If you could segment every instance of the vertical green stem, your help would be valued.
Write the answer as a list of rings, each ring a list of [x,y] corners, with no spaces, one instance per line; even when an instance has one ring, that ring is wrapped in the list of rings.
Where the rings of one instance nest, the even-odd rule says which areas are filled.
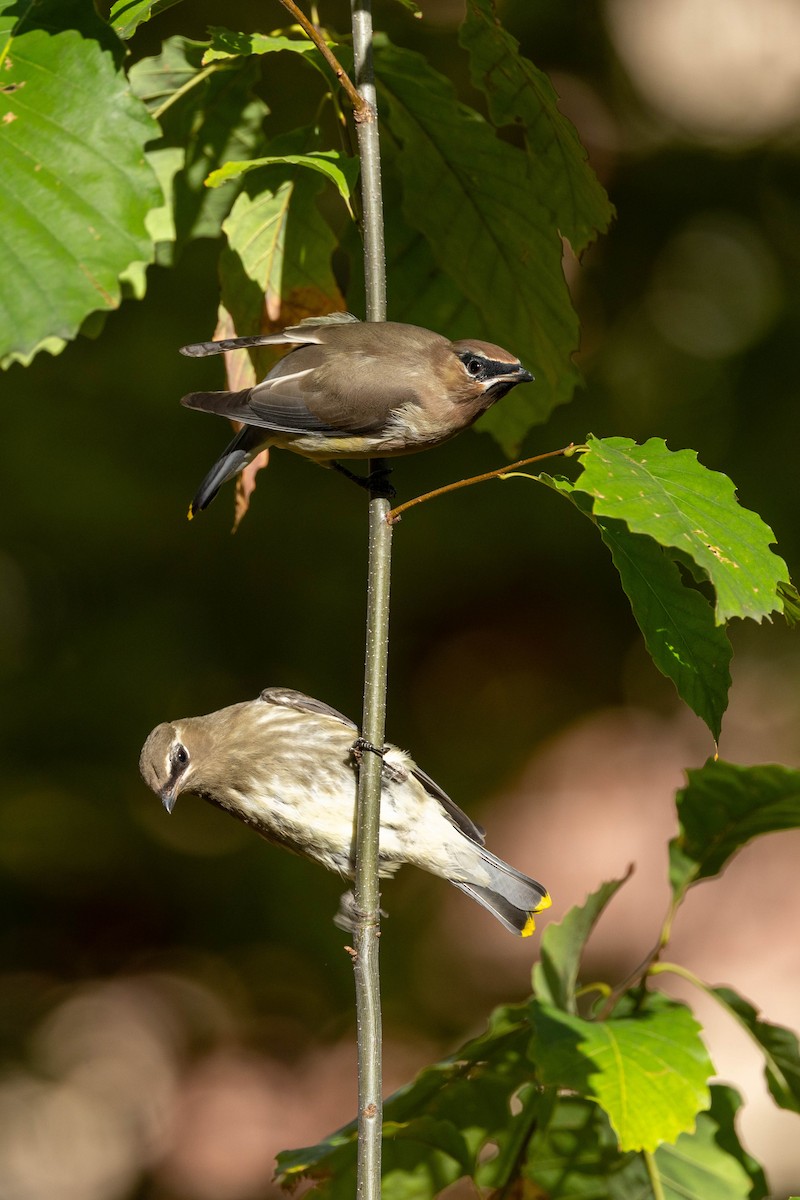
[[[382,1090],[382,1057],[379,965],[380,905],[378,866],[382,759],[369,751],[364,754],[359,775],[356,841],[354,964],[357,1016],[359,1123],[357,1175],[357,1200],[379,1200],[381,1189]],[[372,60],[372,24],[370,0],[351,0],[356,86],[367,104],[365,110],[356,114],[361,173],[367,321],[381,321],[386,319],[386,281],[378,124]],[[387,678],[389,609],[392,528],[386,521],[390,501],[373,489],[369,502],[369,545],[366,653],[362,736],[378,750],[384,745]],[[372,460],[369,469],[377,479],[385,466],[380,460]]]

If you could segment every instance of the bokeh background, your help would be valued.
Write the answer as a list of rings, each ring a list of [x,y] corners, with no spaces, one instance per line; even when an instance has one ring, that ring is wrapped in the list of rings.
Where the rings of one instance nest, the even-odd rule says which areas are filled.
[[[176,347],[212,334],[217,302],[216,245],[194,243],[174,270],[150,269],[148,296],[109,317],[102,334],[0,379],[3,495],[0,550],[0,671],[4,701],[0,855],[1,963],[0,1194],[10,1200],[241,1200],[268,1196],[275,1151],[313,1142],[354,1115],[355,1089],[351,967],[333,918],[340,881],[266,845],[223,815],[185,797],[169,820],[138,778],[137,755],[148,730],[163,719],[213,710],[277,683],[305,690],[358,717],[361,701],[366,544],[364,497],[339,477],[276,452],[240,531],[231,538],[231,491],[189,526],[186,502],[227,435],[220,423],[181,410],[178,397],[201,384]],[[529,454],[596,435],[661,436],[735,479],[742,503],[764,515],[796,574],[798,454],[800,6],[793,0],[539,0],[512,0],[498,7],[527,54],[550,73],[619,212],[611,232],[568,274],[582,320],[584,389],[525,443]],[[388,731],[487,829],[490,846],[550,886],[555,920],[604,880],[637,866],[597,933],[585,974],[619,979],[653,944],[667,900],[666,842],[675,829],[673,795],[685,772],[714,751],[708,735],[649,664],[607,554],[589,524],[557,496],[521,479],[470,489],[410,513],[396,529]],[[384,888],[383,979],[389,1089],[481,1027],[494,1003],[525,997],[538,939],[519,943],[448,885],[409,871]],[[710,981],[735,985],[777,1022],[800,1025],[798,834],[780,834],[746,849],[721,880],[698,887],[677,920],[671,955]],[[800,654],[795,637],[782,625],[734,628],[734,686],[720,753],[739,763],[778,760],[800,767]],[[776,1197],[800,1187],[797,1119],[770,1106],[748,1042],[697,1001],[721,1076],[746,1090],[743,1140],[769,1167]],[[456,41],[457,0],[428,0],[421,23],[387,0],[375,15],[399,42],[422,49],[478,109]],[[168,12],[134,39],[135,56],[156,52],[160,39],[180,30],[202,38],[209,22],[250,30],[282,23],[277,4],[199,1]],[[488,436],[470,433],[436,452],[399,462],[394,479],[402,499],[503,462]],[[291,63],[276,62],[266,93],[277,125],[301,103]],[[325,2],[323,18],[344,27],[346,7]]]

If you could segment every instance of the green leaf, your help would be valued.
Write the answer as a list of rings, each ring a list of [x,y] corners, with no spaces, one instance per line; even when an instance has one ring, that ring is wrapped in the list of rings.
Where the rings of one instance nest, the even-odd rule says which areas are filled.
[[[522,1168],[523,1177],[542,1189],[548,1200],[610,1200],[618,1194],[615,1190],[619,1178],[627,1180],[629,1168],[638,1161],[632,1153],[621,1154],[605,1113],[597,1104],[576,1096],[565,1095],[559,1097],[550,1122],[538,1128],[529,1143],[527,1156]],[[537,1192],[530,1200],[538,1200]],[[633,1192],[627,1194],[633,1200]]]
[[[688,1009],[658,993],[649,993],[645,1008],[635,1015],[600,1021],[586,1020],[535,1000],[531,1001],[532,1056],[542,1083],[567,1088],[598,1102],[608,1115],[622,1150],[654,1150],[661,1142],[674,1142],[680,1133],[693,1130],[698,1112],[709,1106],[708,1078],[714,1070],[700,1036],[700,1027]]]
[[[297,166],[313,170],[321,174],[334,184],[350,210],[350,201],[359,175],[360,167],[359,160],[336,151],[320,150],[298,155],[272,155],[245,161],[230,161],[211,173],[206,181],[207,186],[214,188],[232,178],[237,178],[243,174],[262,167],[278,165]]]
[[[539,960],[533,968],[533,988],[538,1000],[570,1013],[577,1013],[575,991],[583,949],[593,928],[606,906],[629,876],[630,871],[625,877],[607,882],[587,897],[585,904],[571,908],[560,922],[548,925],[541,938]]]
[[[531,1081],[531,1067],[525,1052],[530,1033],[523,1005],[495,1011],[486,1033],[464,1045],[455,1055],[422,1071],[415,1081],[386,1101],[384,1109],[382,1200],[405,1200],[409,1197],[431,1197],[463,1175],[478,1176],[483,1186],[501,1186],[516,1162],[520,1141],[529,1131],[541,1099],[535,1088],[526,1087],[526,1101],[517,1115],[511,1115],[510,1098]],[[314,1147],[279,1154],[277,1180],[286,1185],[306,1175],[318,1181],[314,1194],[326,1200],[352,1200],[355,1185],[356,1127],[354,1122]],[[492,1161],[479,1164],[480,1151],[490,1141],[499,1149]]]
[[[567,238],[578,254],[601,232],[607,229],[614,210],[590,166],[574,126],[558,110],[558,97],[548,77],[520,53],[518,41],[502,26],[496,15],[494,0],[467,0],[467,11],[459,36],[460,43],[469,53],[472,82],[487,96],[492,121],[498,126],[523,126],[532,180],[563,235]]]
[[[133,34],[139,25],[147,21],[152,17],[176,5],[181,0],[115,0],[111,8],[109,19],[114,30],[121,38],[129,39]]]
[[[573,486],[591,497],[595,516],[610,517],[624,522],[632,532],[648,535],[661,546],[672,547],[689,556],[705,573],[716,591],[716,618],[718,625],[733,617],[750,617],[758,621],[783,607],[777,589],[789,577],[785,563],[769,547],[775,540],[773,532],[758,515],[738,505],[733,483],[724,475],[701,466],[693,450],[669,451],[662,439],[653,438],[640,447],[628,438],[589,439],[589,449],[580,456],[583,472]]]
[[[333,73],[315,44],[304,36],[291,37],[281,33],[269,34],[236,32],[220,26],[212,26],[209,30],[211,43],[204,56],[204,64],[237,57],[260,55],[285,51],[301,55],[320,70],[329,79],[333,79]],[[334,43],[329,41],[330,48],[337,56],[352,53]]]
[[[777,765],[745,767],[721,761],[709,761],[701,769],[689,770],[687,786],[679,791],[676,798],[679,822],[679,835],[669,843],[670,881],[677,903],[692,884],[720,873],[730,858],[750,840],[760,835],[800,826],[800,771]]]
[[[680,551],[662,549],[652,538],[631,532],[623,522],[609,518],[593,516],[591,496],[576,489],[571,481],[543,473],[534,478],[569,498],[579,510],[595,522],[609,550],[648,650],[657,668],[674,683],[680,696],[707,724],[714,738],[718,740],[731,682],[729,667],[732,651],[725,629],[715,623],[713,609],[702,594],[685,583],[673,557],[684,565],[684,557]],[[689,559],[685,570],[698,569]]]
[[[708,988],[709,993],[745,1028],[762,1051],[765,1058],[765,1076],[770,1093],[780,1108],[800,1113],[800,1048],[797,1035],[790,1029],[764,1021],[753,1006],[736,992],[726,987]]]
[[[139,61],[131,70],[132,88],[161,122],[162,135],[148,150],[148,156],[164,187],[168,205],[158,216],[156,231],[161,240],[175,240],[178,250],[191,238],[219,236],[222,221],[228,213],[240,186],[234,181],[212,193],[204,185],[209,172],[231,158],[251,157],[264,146],[262,123],[269,110],[251,91],[259,78],[258,62],[238,62],[203,68],[202,63],[207,44],[178,36],[166,40],[159,55]]]
[[[698,1114],[696,1133],[682,1134],[674,1145],[663,1145],[655,1152],[654,1159],[665,1200],[763,1200],[768,1191],[762,1170],[742,1147],[735,1130],[734,1119],[742,1101],[733,1088],[716,1085],[711,1088],[711,1105],[708,1112]]]
[[[237,332],[241,335],[261,331],[264,314],[275,326],[295,323],[304,317],[343,308],[343,302],[330,264],[337,241],[317,205],[317,198],[324,185],[320,175],[290,163],[291,149],[297,151],[316,135],[313,130],[301,129],[275,140],[274,145],[281,153],[279,165],[262,169],[258,176],[248,180],[223,227],[229,244],[220,261],[223,302],[232,315]]]
[[[762,1200],[768,1193],[762,1170],[740,1145],[734,1123],[740,1100],[734,1089],[713,1085],[709,1112],[698,1113],[696,1132],[681,1134],[674,1145],[664,1144],[648,1157],[633,1153],[621,1154],[605,1114],[594,1103],[572,1096],[560,1097],[549,1125],[537,1130],[530,1142],[522,1174],[545,1191],[548,1200],[648,1200],[655,1194],[653,1174],[665,1200]]]
[[[438,267],[450,276],[484,319],[480,336],[492,338],[518,354],[536,377],[535,384],[516,390],[481,419],[481,427],[489,429],[509,452],[534,424],[545,420],[555,405],[569,401],[579,374],[570,358],[578,343],[578,324],[569,299],[561,265],[562,247],[555,224],[531,183],[525,153],[498,139],[489,124],[477,113],[457,101],[452,85],[418,54],[383,43],[376,45],[376,73],[385,139],[394,143],[403,191],[403,210],[408,224],[425,235]]]
[[[96,311],[108,312],[117,308],[122,299],[121,276],[137,264],[152,262],[154,251],[146,226],[147,213],[162,202],[159,186],[142,150],[157,130],[142,104],[132,96],[119,62],[121,45],[89,5],[65,0],[0,0],[0,19],[7,30],[2,66],[3,119],[0,123],[0,152],[3,162],[4,217],[0,231],[0,270],[4,283],[0,300],[0,356],[7,362],[27,359],[40,348],[54,349],[75,336],[86,317]]]
[[[648,652],[657,668],[674,683],[679,695],[708,726],[716,742],[720,735],[722,718],[727,707],[732,649],[725,628],[716,624],[712,607],[699,591],[684,584],[677,566],[668,553],[649,537],[630,532],[622,522],[600,517],[597,522],[604,543],[608,546],[636,621],[642,632]]]

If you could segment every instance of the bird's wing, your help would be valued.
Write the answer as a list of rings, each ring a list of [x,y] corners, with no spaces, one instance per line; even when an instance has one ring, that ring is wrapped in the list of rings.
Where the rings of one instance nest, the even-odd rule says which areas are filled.
[[[209,412],[258,428],[274,431],[299,434],[316,433],[324,437],[339,437],[355,432],[331,425],[309,409],[298,386],[299,381],[313,372],[313,367],[302,371],[282,376],[280,382],[285,385],[280,394],[273,392],[269,378],[254,388],[236,392],[194,392],[183,397],[181,403],[188,408]]]
[[[395,382],[389,365],[376,377],[373,364],[364,356],[354,355],[346,371],[331,372],[325,346],[304,345],[286,355],[262,381],[246,392],[198,392],[184,397],[181,402],[187,407],[215,413],[263,429],[300,435],[314,433],[323,438],[341,438],[383,433],[395,410],[411,403],[420,403],[416,391],[405,382]]]
[[[265,702],[305,712],[333,717],[349,728],[357,732],[357,726],[348,718],[327,704],[292,689],[277,687],[272,687],[262,691],[259,698]]]
[[[327,326],[358,322],[359,318],[348,312],[340,312],[321,317],[306,318],[295,325],[276,333],[207,341],[187,345],[180,348],[180,354],[192,357],[203,357],[239,349],[254,348],[259,346],[289,344],[297,345],[308,344],[318,344],[323,341],[323,330]]]
[[[439,801],[453,824],[471,840],[480,845],[484,845],[485,837],[485,830],[474,822],[467,814],[463,812],[439,785],[434,782],[425,772],[415,765],[411,773],[422,785],[429,794]]]

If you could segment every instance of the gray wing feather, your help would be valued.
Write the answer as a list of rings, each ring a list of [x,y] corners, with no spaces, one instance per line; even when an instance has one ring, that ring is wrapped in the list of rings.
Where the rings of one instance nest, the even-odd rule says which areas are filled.
[[[484,845],[485,837],[485,830],[475,822],[455,804],[446,792],[422,770],[415,765],[411,773],[422,785],[429,794],[439,801],[454,825],[471,840],[480,845]]]
[[[356,322],[360,320],[351,313],[335,313],[322,317],[307,318],[295,325],[273,334],[262,334],[250,336],[207,341],[189,344],[180,348],[180,354],[191,357],[203,357],[239,349],[253,348],[267,345],[296,344],[318,344],[324,340],[320,333],[314,334],[316,329],[322,330],[325,326]]]
[[[262,691],[259,698],[265,702],[294,709],[298,711],[333,717],[357,733],[357,725],[337,710],[323,702],[292,689],[277,687],[272,687]]]

